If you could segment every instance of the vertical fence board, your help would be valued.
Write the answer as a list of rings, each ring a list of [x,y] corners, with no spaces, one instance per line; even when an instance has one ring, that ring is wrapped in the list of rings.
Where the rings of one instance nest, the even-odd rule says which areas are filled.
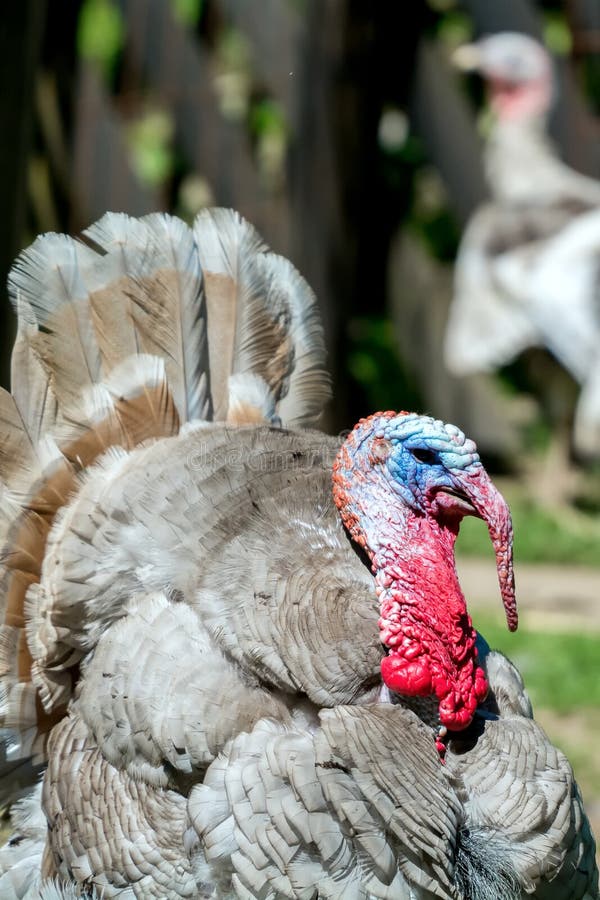
[[[8,387],[10,349],[13,341],[15,322],[6,294],[6,278],[15,255],[21,247],[25,234],[27,177],[32,132],[35,89],[35,76],[46,10],[45,0],[22,0],[22,2],[5,4],[0,17],[0,82],[3,87],[1,103],[2,115],[2,139],[0,143],[0,250],[0,278],[2,302],[0,306],[0,336],[1,340],[0,371],[0,383]]]
[[[132,170],[124,142],[123,125],[97,73],[89,65],[80,66],[75,114],[74,157],[73,175],[75,191],[79,201],[77,215],[81,220],[73,224],[76,231],[101,216],[105,211],[124,211],[135,217],[165,208],[164,200],[158,190],[154,190],[140,183]]]
[[[200,46],[196,38],[173,18],[169,5],[159,0],[121,0],[128,27],[132,59],[152,89],[166,104],[174,117],[179,146],[191,168],[209,181],[218,204],[236,207],[266,233],[267,240],[275,237],[279,242],[285,231],[286,203],[279,203],[283,208],[276,212],[277,200],[269,197],[261,186],[252,155],[248,135],[242,123],[228,120],[221,114],[214,86],[215,66],[209,52]]]

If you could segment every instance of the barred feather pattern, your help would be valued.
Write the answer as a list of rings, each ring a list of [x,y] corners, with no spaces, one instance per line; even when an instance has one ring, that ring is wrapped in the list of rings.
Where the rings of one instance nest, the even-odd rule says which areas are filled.
[[[521,678],[509,662],[481,644],[480,657],[491,690],[467,730],[448,737],[445,767],[436,748],[437,707],[428,697],[409,703],[382,685],[379,610],[373,573],[352,545],[334,502],[330,480],[340,441],[308,428],[328,394],[315,299],[290,264],[269,252],[253,229],[233,212],[203,212],[192,230],[170,218],[107,216],[86,233],[84,246],[56,236],[38,241],[19,261],[11,282],[22,315],[15,364],[26,373],[26,384],[1,397],[4,614],[0,643],[2,723],[11,730],[0,768],[26,786],[29,776],[17,764],[24,753],[48,762],[41,787],[15,812],[13,840],[0,851],[0,896],[22,899],[83,897],[298,900],[396,898],[455,900],[591,900],[598,895],[594,845],[570,766],[535,724]]]
[[[273,422],[306,423],[316,420],[329,394],[323,339],[314,295],[290,264],[270,252],[252,227],[232,210],[205,210],[191,228],[175,217],[157,213],[141,219],[109,213],[85,231],[79,240],[56,234],[42,235],[17,260],[9,276],[9,290],[20,322],[12,362],[12,394],[0,391],[0,584],[2,608],[0,632],[0,721],[22,737],[11,744],[12,752],[43,758],[46,733],[63,713],[73,686],[72,674],[56,673],[51,697],[39,676],[27,637],[35,632],[27,616],[37,605],[37,587],[49,532],[58,512],[79,489],[83,473],[112,448],[129,449],[157,438],[177,434],[184,422],[226,420],[233,424]]]

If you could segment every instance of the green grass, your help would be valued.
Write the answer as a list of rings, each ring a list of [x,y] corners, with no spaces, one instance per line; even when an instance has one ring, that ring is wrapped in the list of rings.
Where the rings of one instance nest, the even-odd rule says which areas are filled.
[[[543,509],[522,497],[509,498],[513,518],[515,559],[520,562],[565,563],[600,567],[600,518],[574,513],[566,520]],[[458,555],[493,556],[493,551],[484,522],[467,517],[461,525],[457,548]]]
[[[569,713],[576,709],[600,707],[600,633],[592,634],[541,632],[522,627],[515,633],[509,633],[502,618],[475,612],[473,618],[475,627],[480,631],[492,648],[500,650],[512,660],[521,672],[534,707],[541,706],[559,713]]]

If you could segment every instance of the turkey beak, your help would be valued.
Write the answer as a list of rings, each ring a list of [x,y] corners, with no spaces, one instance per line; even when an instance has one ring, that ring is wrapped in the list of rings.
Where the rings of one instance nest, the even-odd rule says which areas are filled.
[[[507,503],[493,484],[482,466],[478,466],[470,472],[462,472],[457,484],[472,504],[475,514],[486,522],[495,552],[499,584],[509,630],[514,632],[518,626],[518,616],[516,603],[513,566],[513,537],[512,520]]]
[[[476,43],[460,45],[452,54],[451,60],[454,65],[461,70],[467,72],[472,72],[480,69],[482,60],[481,50]]]

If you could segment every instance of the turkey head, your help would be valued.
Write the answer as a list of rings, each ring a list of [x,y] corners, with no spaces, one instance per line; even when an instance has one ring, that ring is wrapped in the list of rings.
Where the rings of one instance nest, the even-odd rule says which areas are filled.
[[[526,120],[546,113],[551,105],[553,92],[553,82],[551,60],[544,48],[532,38],[524,34],[507,32],[484,37],[473,44],[464,44],[455,51],[453,58],[456,65],[465,71],[476,71],[487,81],[490,105],[495,115],[506,121]]]
[[[478,703],[487,695],[486,678],[477,663],[476,636],[459,584],[454,559],[454,546],[462,516],[473,515],[485,520],[496,552],[499,582],[510,631],[517,627],[512,558],[512,524],[507,504],[491,482],[472,443],[457,427],[414,414],[386,412],[361,420],[343,444],[334,466],[334,499],[351,538],[365,550],[371,560],[380,604],[380,637],[388,652],[381,665],[383,681],[390,689],[404,696],[437,696],[441,724],[454,731],[469,726]]]

